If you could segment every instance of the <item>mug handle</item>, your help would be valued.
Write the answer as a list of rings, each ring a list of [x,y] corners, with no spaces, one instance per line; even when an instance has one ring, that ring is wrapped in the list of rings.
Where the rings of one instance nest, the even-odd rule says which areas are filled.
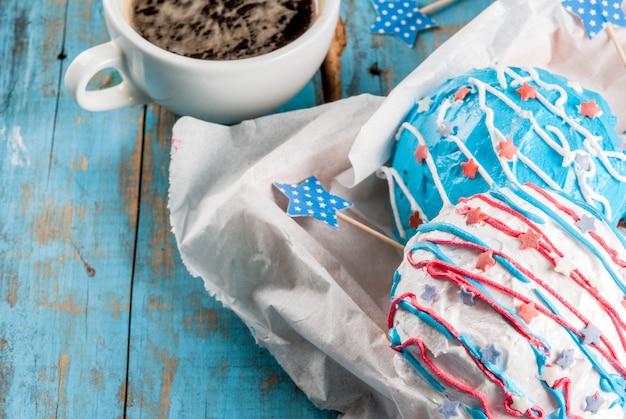
[[[74,59],[67,70],[64,81],[65,87],[81,107],[89,111],[100,111],[111,110],[137,104],[150,103],[149,97],[130,84],[123,52],[111,41],[85,50]],[[113,68],[120,72],[123,80],[115,86],[96,90],[87,90],[88,83],[98,72],[108,68]]]

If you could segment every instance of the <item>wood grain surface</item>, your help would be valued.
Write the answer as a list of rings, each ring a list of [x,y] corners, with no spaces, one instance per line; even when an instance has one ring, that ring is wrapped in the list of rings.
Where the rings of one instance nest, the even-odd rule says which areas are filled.
[[[200,280],[189,275],[181,262],[170,230],[167,197],[171,128],[177,117],[153,104],[94,114],[80,109],[63,89],[62,78],[69,62],[83,50],[108,40],[100,0],[0,0],[0,418],[177,418],[336,417],[336,412],[318,411],[266,351],[257,347],[245,325],[206,293]],[[429,54],[494,0],[460,0],[431,15],[441,27],[420,33],[414,49],[392,36],[370,34],[369,28],[376,15],[369,1],[344,0],[334,44],[322,69],[302,91],[278,111],[299,109],[363,93],[385,95]],[[108,73],[93,82],[97,85],[116,83],[116,76]]]

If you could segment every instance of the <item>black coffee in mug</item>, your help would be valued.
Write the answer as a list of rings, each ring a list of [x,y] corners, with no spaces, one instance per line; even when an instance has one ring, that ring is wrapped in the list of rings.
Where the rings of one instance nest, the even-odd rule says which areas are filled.
[[[314,0],[131,0],[131,25],[142,37],[161,48],[177,54],[199,59],[214,60],[231,60],[252,57],[270,52],[288,44],[303,34],[311,25],[314,19],[315,11]]]

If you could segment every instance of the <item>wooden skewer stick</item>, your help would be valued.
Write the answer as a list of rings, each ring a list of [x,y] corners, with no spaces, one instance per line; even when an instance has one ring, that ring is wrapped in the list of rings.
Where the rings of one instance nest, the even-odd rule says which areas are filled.
[[[435,10],[455,1],[456,0],[439,0],[432,3],[421,8],[419,8],[419,11],[424,14],[427,14]]]
[[[615,46],[618,54],[621,60],[625,67],[626,67],[626,55],[619,42],[615,34],[612,24],[607,22],[606,26],[606,30],[609,37]]]
[[[399,250],[403,251],[405,246],[393,240],[377,231],[358,221],[346,215],[341,212],[336,213],[338,219],[340,219],[365,232],[391,246]]]

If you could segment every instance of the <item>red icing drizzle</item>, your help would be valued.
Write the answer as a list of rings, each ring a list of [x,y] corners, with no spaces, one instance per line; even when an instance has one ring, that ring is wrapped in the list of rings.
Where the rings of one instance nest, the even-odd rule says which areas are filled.
[[[407,261],[416,269],[423,269],[434,279],[453,282],[459,289],[463,287],[488,304],[499,314],[522,336],[532,345],[550,357],[550,352],[541,339],[534,336],[525,324],[473,284],[470,280],[480,283],[484,287],[497,290],[518,300],[525,304],[534,303],[530,298],[486,277],[440,260],[414,261],[412,251],[407,254]],[[467,248],[480,252],[492,251],[494,256],[504,259],[558,301],[587,327],[589,320],[554,289],[516,261],[504,253],[465,241],[426,238],[422,240],[436,245]],[[474,196],[489,205],[507,213],[522,221],[535,234],[540,235],[536,250],[554,266],[564,255],[541,231],[539,227],[522,214],[511,208],[482,195]],[[590,283],[578,269],[573,269],[568,277],[582,289],[596,300],[599,306],[611,320],[619,337],[622,347],[626,350],[626,324],[615,309]],[[478,399],[483,407],[487,417],[491,417],[484,395],[445,375],[426,355],[424,343],[416,337],[412,337],[393,349],[400,350],[414,344],[418,347],[422,358],[438,377],[450,385]],[[458,341],[459,333],[454,328],[432,310],[421,306],[413,294],[405,293],[393,301],[388,315],[388,326],[392,328],[399,301],[409,298],[412,306],[416,309],[426,313],[446,327]],[[601,344],[590,343],[622,376],[626,377],[626,368],[617,357],[615,349],[604,333],[600,337]],[[505,394],[504,407],[510,415],[519,416],[524,414],[510,408],[512,395],[501,380],[490,372],[479,360],[472,356],[473,360],[488,378],[499,385]],[[511,237],[517,238],[526,232],[513,229],[506,223],[492,216],[482,213],[480,221]],[[582,339],[583,335],[579,329],[540,304],[534,304],[539,313],[557,323]],[[569,216],[575,223],[580,219],[574,211],[559,203],[544,191],[534,185],[528,185],[558,209]],[[553,383],[553,389],[563,388],[566,411],[569,417],[576,418],[570,411],[570,393],[571,381],[567,378],[562,378]],[[618,266],[626,267],[626,262],[620,259],[617,252],[595,233],[591,230],[590,235],[611,257]],[[524,413],[532,417],[543,417],[543,411],[536,406]],[[468,216],[478,209],[465,206],[457,209],[458,214]]]

